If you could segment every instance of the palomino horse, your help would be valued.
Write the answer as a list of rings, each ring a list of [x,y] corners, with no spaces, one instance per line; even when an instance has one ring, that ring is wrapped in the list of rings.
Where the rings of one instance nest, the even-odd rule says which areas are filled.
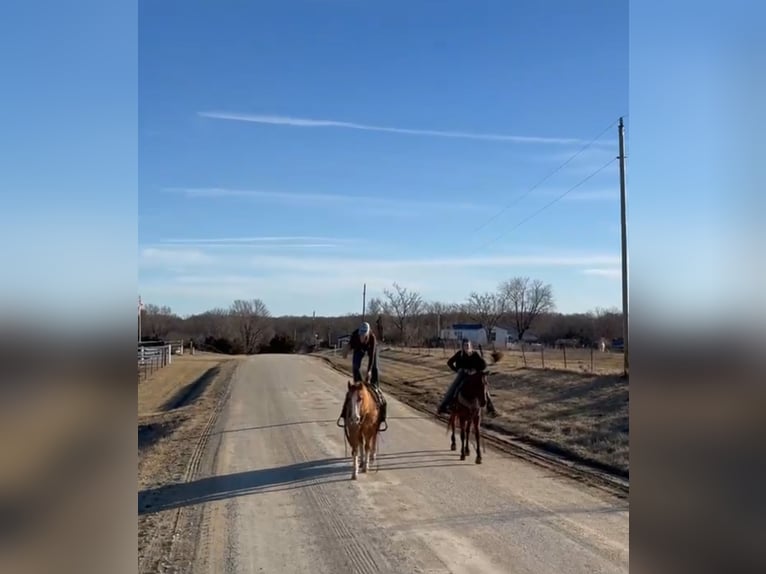
[[[352,450],[353,466],[352,479],[356,481],[359,470],[363,473],[367,472],[370,460],[374,463],[377,451],[377,438],[379,430],[379,409],[371,389],[361,381],[353,384],[349,380],[348,385],[348,393],[349,397],[346,409],[344,413],[344,432]],[[361,455],[361,468],[359,468],[359,459]]]
[[[448,431],[452,429],[451,450],[456,450],[455,432],[456,420],[460,426],[461,446],[460,461],[465,460],[470,453],[470,431],[472,425],[476,438],[476,464],[482,464],[481,440],[479,429],[481,418],[481,410],[486,404],[487,377],[488,373],[478,372],[467,375],[451,407],[451,412],[448,423]]]

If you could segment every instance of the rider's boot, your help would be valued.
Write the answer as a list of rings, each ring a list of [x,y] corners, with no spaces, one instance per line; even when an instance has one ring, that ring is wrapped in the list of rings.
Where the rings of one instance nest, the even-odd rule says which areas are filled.
[[[437,410],[437,415],[445,414],[449,412],[452,401],[454,397],[454,393],[448,393],[444,398],[439,406]]]
[[[379,423],[378,425],[379,427],[383,425],[383,423],[386,423],[387,409],[387,402],[383,398],[380,406],[379,413]]]

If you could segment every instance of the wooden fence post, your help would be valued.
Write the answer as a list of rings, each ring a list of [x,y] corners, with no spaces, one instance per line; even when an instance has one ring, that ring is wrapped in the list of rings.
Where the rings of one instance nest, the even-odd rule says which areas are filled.
[[[541,356],[542,368],[545,369],[544,354],[544,346],[541,346]]]
[[[563,348],[564,366],[565,369],[567,369],[567,360],[566,349],[566,345],[564,345]]]
[[[591,345],[590,352],[590,365],[591,369],[590,369],[593,374],[594,370],[594,350],[592,346]]]

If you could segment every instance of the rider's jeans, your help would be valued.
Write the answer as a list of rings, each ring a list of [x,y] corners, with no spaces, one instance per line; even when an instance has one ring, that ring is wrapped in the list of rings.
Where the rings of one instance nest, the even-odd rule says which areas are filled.
[[[465,370],[459,369],[453,381],[448,389],[440,406],[440,408],[446,408],[447,404],[453,396],[459,385],[465,375]]]
[[[354,381],[360,381],[364,378],[361,374],[361,366],[366,352],[359,350],[354,350],[352,362]],[[371,378],[370,383],[375,387],[379,387],[379,374],[377,364],[377,352],[376,350],[371,373]]]

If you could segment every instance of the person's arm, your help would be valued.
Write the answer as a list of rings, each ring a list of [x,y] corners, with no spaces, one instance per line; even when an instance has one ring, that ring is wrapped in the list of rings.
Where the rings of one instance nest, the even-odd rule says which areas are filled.
[[[460,351],[458,351],[452,356],[448,359],[447,364],[450,369],[454,372],[457,372],[456,362],[458,358],[460,355]]]

